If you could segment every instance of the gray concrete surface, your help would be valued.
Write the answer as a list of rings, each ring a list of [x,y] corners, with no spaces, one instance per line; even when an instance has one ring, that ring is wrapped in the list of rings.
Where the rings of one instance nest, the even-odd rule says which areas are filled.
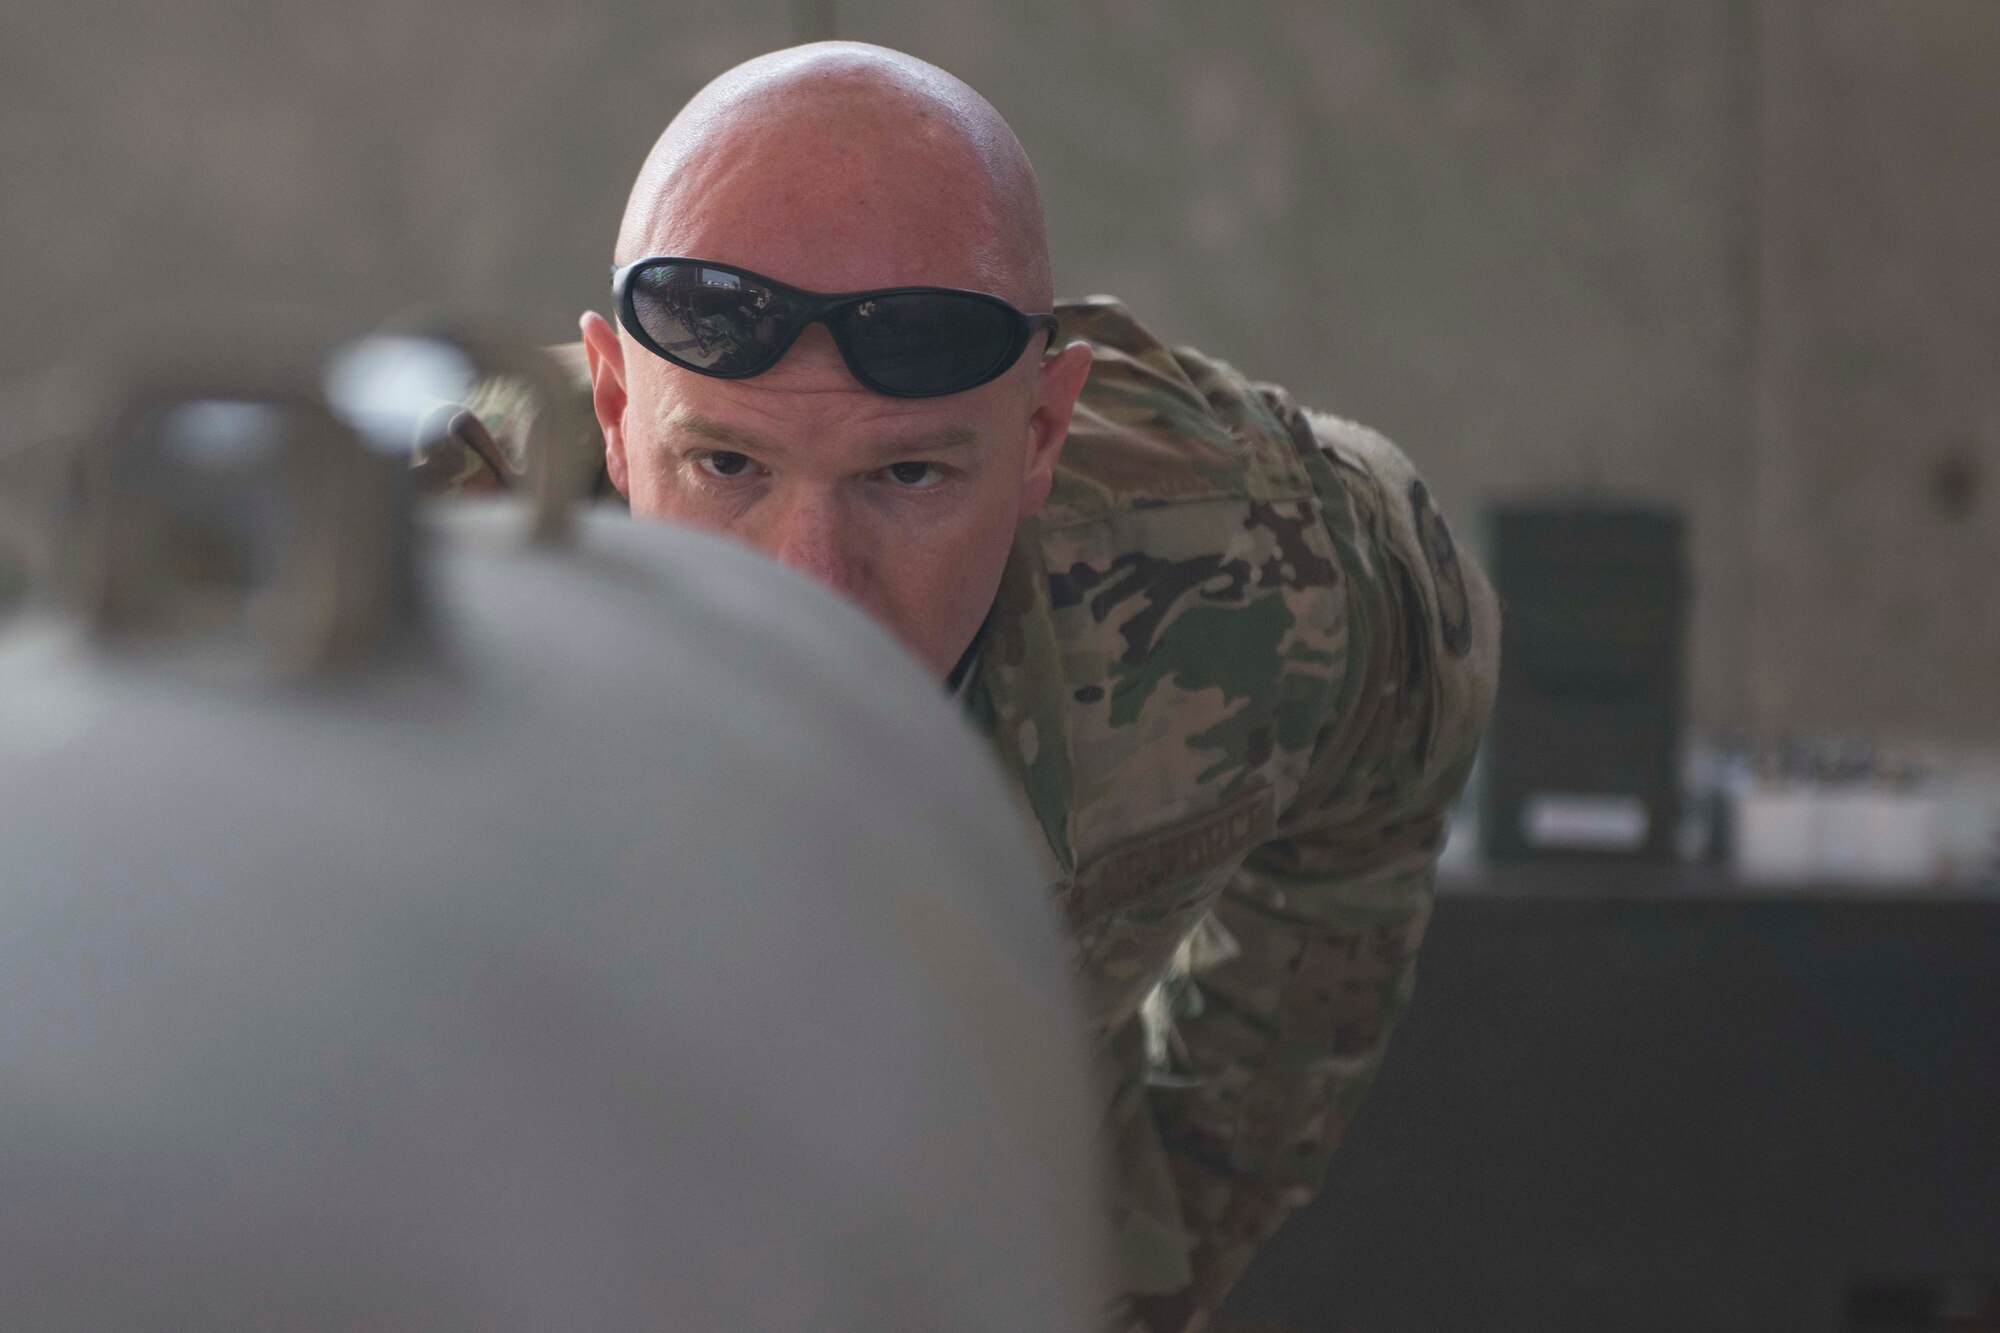
[[[573,338],[577,313],[607,290],[610,247],[633,171],[666,119],[715,71],[791,39],[792,8],[779,0],[728,5],[604,0],[555,7],[526,0],[465,0],[413,5],[394,0],[138,3],[128,0],[0,3],[0,272],[0,374],[24,370],[83,343],[120,302],[180,306],[231,296],[292,305],[337,327],[361,327],[410,302],[448,301],[513,315],[528,333]]]
[[[1989,742],[2000,738],[2000,5],[1952,0],[1820,0],[1767,5],[1761,221],[1759,398],[1752,496],[1754,597],[1751,694],[1758,715],[1855,730],[1915,732],[1954,727]]]
[[[611,234],[632,171],[664,119],[713,71],[803,33],[882,40],[939,61],[981,87],[1017,125],[1044,178],[1062,287],[1120,293],[1164,336],[1209,347],[1317,405],[1377,424],[1412,450],[1452,516],[1470,523],[1487,500],[1559,493],[1673,502],[1691,515],[1696,583],[1690,675],[1694,722],[1705,729],[1836,731],[1938,744],[2000,743],[2000,500],[2000,244],[2000,8],[1980,0],[1346,0],[1215,7],[1161,0],[939,6],[914,0],[581,0],[556,8],[510,0],[312,4],[16,2],[0,22],[0,377],[84,343],[108,303],[140,298],[174,306],[240,293],[297,303],[336,326],[359,326],[410,300],[447,300],[511,312],[529,333],[560,339],[601,292]]]

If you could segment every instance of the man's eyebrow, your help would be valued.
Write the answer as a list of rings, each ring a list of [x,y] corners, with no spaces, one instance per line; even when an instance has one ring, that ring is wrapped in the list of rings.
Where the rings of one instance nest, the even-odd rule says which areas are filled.
[[[721,422],[686,411],[677,411],[670,416],[666,424],[674,432],[695,437],[725,450],[758,453],[766,452],[766,442],[753,434],[742,432]]]
[[[761,456],[786,453],[785,448],[764,437],[691,412],[682,411],[672,414],[667,423],[670,430],[701,440],[719,449]],[[869,443],[869,451],[887,460],[947,454],[968,450],[979,444],[979,434],[964,425],[951,425],[904,436],[887,438]]]
[[[966,426],[953,425],[900,437],[885,438],[870,444],[871,451],[887,460],[954,453],[973,449],[979,442],[978,432]]]

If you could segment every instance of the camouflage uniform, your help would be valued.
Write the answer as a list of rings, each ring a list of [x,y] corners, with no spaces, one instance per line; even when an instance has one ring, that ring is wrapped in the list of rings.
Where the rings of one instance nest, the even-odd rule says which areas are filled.
[[[1046,507],[1021,528],[963,697],[1041,833],[1046,870],[1097,1003],[1112,1072],[1119,1243],[1137,1319],[1176,1328],[1213,1310],[1287,1212],[1312,1195],[1407,1002],[1449,808],[1464,783],[1490,707],[1499,647],[1497,608],[1483,576],[1455,543],[1407,458],[1378,434],[1301,408],[1281,389],[1252,383],[1218,360],[1158,343],[1118,303],[1103,298],[1058,306],[1065,338],[1089,340],[1096,354]],[[469,461],[463,452],[426,464],[441,474],[498,486],[505,470]]]

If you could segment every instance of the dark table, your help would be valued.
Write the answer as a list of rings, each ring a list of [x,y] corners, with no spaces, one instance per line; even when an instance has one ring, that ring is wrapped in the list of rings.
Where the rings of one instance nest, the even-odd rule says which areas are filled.
[[[1707,870],[1566,867],[1491,873],[1441,890],[1412,1007],[1320,1195],[1268,1245],[1228,1306],[1229,1326],[1303,1330],[1735,1333],[1843,1329],[1857,1284],[2000,1275],[2000,895],[1807,890],[1753,896]]]

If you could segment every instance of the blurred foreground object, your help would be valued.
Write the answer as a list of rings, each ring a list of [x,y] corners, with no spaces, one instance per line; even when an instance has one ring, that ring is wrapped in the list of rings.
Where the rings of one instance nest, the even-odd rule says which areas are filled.
[[[415,340],[331,362],[329,385],[237,375],[130,378],[91,413],[34,494],[13,493],[9,533],[61,582],[0,641],[0,1322],[9,1328],[1064,1329],[1085,1327],[1102,1301],[1094,1105],[1055,924],[1000,780],[933,685],[859,612],[738,545],[672,528],[566,513],[576,480],[556,471],[529,516],[504,503],[413,515],[395,408],[425,398],[424,377],[487,354],[464,343]]]

